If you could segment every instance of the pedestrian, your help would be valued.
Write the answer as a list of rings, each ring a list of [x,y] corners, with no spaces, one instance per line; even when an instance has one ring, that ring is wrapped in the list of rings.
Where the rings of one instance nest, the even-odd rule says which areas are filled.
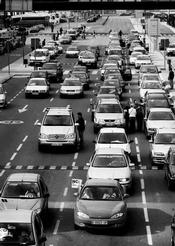
[[[142,132],[143,128],[143,121],[144,117],[143,106],[142,105],[138,105],[136,109],[136,117],[137,127],[137,131]]]
[[[56,40],[59,40],[59,31],[57,30]]]
[[[124,110],[125,126],[126,132],[127,134],[129,130],[129,107],[130,109],[129,105],[127,105]]]
[[[42,47],[44,47],[46,42],[46,40],[44,38],[42,42]]]
[[[51,27],[51,31],[53,34],[54,30],[54,24],[52,22]]]
[[[169,79],[171,89],[173,89],[174,85],[173,78],[174,80],[174,73],[172,69],[173,68],[170,68],[169,72],[168,81]]]
[[[60,27],[60,34],[61,36],[63,32],[63,28],[61,27]]]
[[[129,131],[131,132],[135,132],[135,128],[136,114],[136,109],[134,108],[134,104],[131,104],[131,107],[129,109]]]
[[[85,128],[85,122],[81,112],[78,112],[77,114],[78,118],[76,122],[77,124],[78,122],[77,131],[78,129],[79,139],[80,144],[83,144],[84,140],[84,135],[83,137]]]

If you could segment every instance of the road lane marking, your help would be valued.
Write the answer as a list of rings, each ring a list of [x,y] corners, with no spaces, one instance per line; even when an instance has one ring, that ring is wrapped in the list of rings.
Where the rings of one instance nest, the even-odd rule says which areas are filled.
[[[58,219],[55,225],[55,227],[53,233],[55,236],[57,234],[60,223],[60,219],[59,221]]]
[[[60,207],[59,211],[60,210],[61,213],[63,211],[64,207],[64,202],[61,202]]]
[[[54,98],[52,98],[51,97],[50,102],[52,102]]]
[[[17,147],[17,151],[19,151],[23,145],[24,144],[19,144],[18,149]]]
[[[21,141],[25,142],[27,140],[28,136],[25,136],[23,140]]]
[[[66,196],[68,192],[68,187],[65,187],[64,191],[63,196]]]
[[[77,151],[74,155],[74,159],[75,161],[78,157],[78,153]]]
[[[44,166],[39,166],[38,169],[40,170],[42,170],[46,167]]]
[[[61,170],[66,170],[67,168],[67,166],[61,166]]]
[[[144,208],[144,212],[145,222],[149,222],[148,211],[148,209],[146,208]]]
[[[28,165],[27,168],[29,170],[31,170],[35,167],[32,165]]]
[[[50,166],[50,170],[55,170],[56,168],[56,166]]]
[[[146,196],[144,191],[142,191],[142,203],[145,204],[146,204]]]
[[[56,90],[56,93],[60,92],[59,91],[59,90],[60,89]]]
[[[34,124],[35,125],[37,125],[39,121],[40,120],[36,120]]]
[[[138,143],[138,139],[139,138],[135,137],[135,141],[134,139],[136,146]]]
[[[146,226],[147,235],[148,245],[153,245],[151,231],[150,226]]]
[[[17,169],[19,170],[22,169],[23,166],[21,165],[17,165],[16,168]]]
[[[88,114],[90,112],[90,108],[88,108],[87,110]]]
[[[14,160],[14,159],[17,154],[17,152],[14,152],[10,159],[11,161]]]
[[[141,189],[144,190],[145,188],[144,179],[142,177],[140,181],[141,185]]]
[[[0,177],[2,177],[3,173],[4,175],[5,170],[2,170],[0,173]]]
[[[141,162],[141,159],[140,154],[137,154],[137,161],[140,162]]]
[[[75,166],[76,162],[74,161],[73,160],[72,166]]]
[[[138,144],[136,147],[136,152],[139,153],[140,153],[140,150]]]
[[[73,171],[72,169],[69,173],[69,177],[72,177]]]

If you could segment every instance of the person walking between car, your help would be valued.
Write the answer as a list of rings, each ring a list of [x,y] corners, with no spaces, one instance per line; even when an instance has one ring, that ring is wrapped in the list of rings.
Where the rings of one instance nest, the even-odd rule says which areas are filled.
[[[60,27],[60,34],[61,36],[63,32],[63,28],[61,27]]]
[[[169,72],[168,81],[169,79],[171,89],[173,89],[174,85],[173,78],[174,80],[174,73],[172,69],[173,68],[170,68]]]
[[[46,42],[45,38],[42,42],[42,47],[44,47],[46,43]]]
[[[51,31],[53,34],[54,28],[54,24],[52,22],[51,27]]]
[[[143,126],[144,113],[143,112],[143,106],[142,105],[138,105],[136,109],[136,115],[137,129],[139,132],[142,132]]]
[[[77,114],[78,118],[76,122],[77,124],[78,122],[77,131],[78,129],[79,139],[80,145],[83,144],[84,140],[84,134],[85,126],[85,122],[81,112],[78,112]]]
[[[129,126],[129,105],[127,105],[124,110],[125,126],[126,131],[128,134]]]
[[[136,114],[136,109],[134,108],[134,104],[131,104],[131,107],[129,109],[129,131],[131,132],[135,132],[135,128]]]

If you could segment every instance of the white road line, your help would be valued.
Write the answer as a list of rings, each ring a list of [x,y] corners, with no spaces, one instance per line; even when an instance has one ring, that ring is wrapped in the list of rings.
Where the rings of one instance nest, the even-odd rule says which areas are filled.
[[[140,154],[137,154],[137,161],[140,162],[141,162],[141,159]]]
[[[129,88],[129,93],[131,93],[131,90]]]
[[[129,100],[130,100],[130,103],[134,102],[133,101],[131,97]]]
[[[58,219],[55,225],[55,227],[53,233],[55,236],[57,234],[60,223],[60,219],[59,221]]]
[[[21,141],[25,142],[27,140],[28,136],[25,136],[23,140]]]
[[[11,164],[11,162],[8,162],[8,164],[7,162],[5,166],[10,166]]]
[[[56,93],[60,92],[58,91],[60,90],[56,90]]]
[[[142,175],[143,175],[143,171],[141,170],[139,170],[139,174]]]
[[[138,138],[136,136],[134,142],[135,140],[135,144],[138,144]]]
[[[45,107],[42,112],[44,113],[46,109]]]
[[[90,112],[90,108],[88,108],[87,110],[88,114]]]
[[[65,187],[64,191],[63,196],[66,196],[68,192],[68,187]]]
[[[37,125],[39,121],[40,120],[36,120],[34,124],[35,125]]]
[[[144,212],[145,222],[149,222],[148,211],[148,209],[146,208],[144,208]]]
[[[18,148],[15,150],[19,151],[23,145],[24,144],[19,144]]]
[[[50,102],[52,102],[54,98],[52,98],[51,97]]]
[[[147,235],[148,245],[153,245],[151,231],[150,226],[146,226]]]
[[[78,157],[78,153],[77,151],[74,155],[74,159],[75,161]]]
[[[140,153],[140,150],[138,144],[136,147],[136,152],[139,153]]]
[[[72,164],[72,166],[75,166],[76,162],[74,161]]]
[[[142,177],[140,180],[141,186],[141,190],[144,190],[145,188],[144,179]]]
[[[72,177],[73,171],[72,169],[69,173],[69,177]]]
[[[144,191],[142,191],[142,203],[145,204],[146,204],[146,196]]]
[[[2,170],[0,173],[0,177],[4,174],[5,170]]]
[[[17,154],[17,152],[14,152],[10,159],[11,161],[14,160],[14,159]]]
[[[64,208],[64,202],[61,202],[60,207],[60,212],[62,212]]]

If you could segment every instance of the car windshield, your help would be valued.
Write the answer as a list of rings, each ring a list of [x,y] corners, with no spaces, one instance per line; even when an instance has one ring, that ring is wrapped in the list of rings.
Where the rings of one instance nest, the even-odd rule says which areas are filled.
[[[158,133],[155,138],[154,141],[155,144],[175,144],[175,133]]]
[[[147,56],[139,56],[138,55],[137,60],[149,60],[151,59]]]
[[[148,67],[141,67],[140,72],[141,73],[157,73],[157,68],[155,67],[150,67],[152,66]]]
[[[161,89],[161,85],[157,82],[152,82],[144,81],[146,82],[142,83],[141,88],[144,89]]]
[[[165,108],[169,108],[169,104],[168,104],[167,100],[162,100],[164,99],[160,100],[156,99],[157,100],[152,99],[154,100],[148,100],[148,107],[151,108],[158,107],[163,108],[161,107]]]
[[[38,183],[34,182],[29,182],[25,181],[19,182],[14,182],[10,181],[6,183],[2,191],[1,197],[8,198],[24,198],[29,199],[34,198],[38,198],[41,196],[39,188]]]
[[[110,201],[108,200],[114,201],[118,201],[122,200],[122,196],[120,191],[118,187],[108,186],[86,186],[82,191],[80,195],[80,199],[85,200],[105,200]]]
[[[33,56],[38,57],[46,56],[46,53],[41,51],[34,51],[33,54]]]
[[[144,75],[142,79],[143,80],[154,80],[159,81],[159,79],[158,75]]]
[[[52,46],[46,46],[43,48],[45,48],[52,51],[53,50],[54,50],[56,49]]]
[[[44,124],[42,125],[47,126],[72,126],[73,124],[72,119],[70,115],[47,115],[44,121]]]
[[[14,223],[10,222],[6,223],[7,222],[2,223],[1,221],[0,226],[0,245],[6,245],[10,246],[10,245],[14,246],[19,245],[33,245],[35,244],[33,232],[31,224],[27,223]]]
[[[109,68],[105,70],[105,75],[108,74],[119,73],[119,69],[111,69]]]
[[[93,161],[92,166],[93,167],[111,168],[117,168],[126,167],[127,165],[126,160],[124,156],[119,154],[119,155],[108,154],[104,154],[104,155],[99,154],[97,155],[96,155]]]
[[[56,70],[57,68],[57,64],[52,63],[52,64],[45,63],[45,65],[44,63],[42,69],[50,69],[53,70],[51,69]]]
[[[32,72],[31,77],[32,78],[39,78],[37,77],[45,78],[46,77],[46,73],[44,72],[38,71],[34,71],[36,72]]]
[[[110,81],[106,80],[103,84],[103,85],[110,86],[120,87],[120,85],[119,80],[108,80]]]
[[[101,88],[99,92],[99,94],[115,94],[116,92],[115,87],[109,88],[105,87],[107,88]]]
[[[172,113],[170,112],[162,112],[156,111],[158,112],[150,112],[149,117],[148,116],[149,120],[159,120],[163,121],[168,120],[173,120],[175,119]]]
[[[80,78],[84,78],[85,79],[86,78],[86,74],[84,73],[72,73],[73,76]]]
[[[81,82],[79,81],[63,81],[65,82],[61,85],[64,86],[81,86]]]
[[[46,84],[45,80],[35,80],[33,79],[28,82],[28,86],[45,86]]]
[[[122,113],[122,110],[120,105],[118,104],[101,104],[97,107],[97,111],[95,112],[100,113]]]
[[[100,136],[98,140],[98,143],[103,144],[125,144],[127,143],[127,139],[125,134],[123,133],[103,133],[101,134],[100,135]]]
[[[133,54],[132,52],[131,57],[136,57],[142,53],[140,52],[136,53],[138,52],[134,53]]]

